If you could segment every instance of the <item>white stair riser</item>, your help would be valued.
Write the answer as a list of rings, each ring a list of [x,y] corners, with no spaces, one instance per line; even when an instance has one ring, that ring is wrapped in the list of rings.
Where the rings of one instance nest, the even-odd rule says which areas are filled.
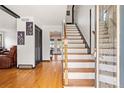
[[[68,55],[68,59],[94,59],[94,57],[90,55]]]
[[[68,47],[80,47],[85,48],[85,44],[68,44]]]
[[[69,72],[68,75],[68,79],[95,79],[95,73],[74,73],[76,72],[72,73],[74,72]]]
[[[68,53],[88,53],[88,49],[69,49],[68,47]]]
[[[66,32],[66,34],[79,34],[81,33],[74,31],[76,32]]]
[[[79,34],[79,31],[78,30],[74,30],[70,31],[71,30],[66,30],[66,33],[70,32],[68,33],[78,32]]]
[[[66,30],[74,29],[75,30],[79,30],[76,28],[66,28]]]
[[[66,32],[78,32],[80,31],[73,29],[75,30],[72,29],[68,29],[70,30],[66,30]]]
[[[71,36],[67,36],[67,40],[68,38],[75,39],[73,38],[80,39],[81,39],[81,36],[77,36],[75,37]]]
[[[66,29],[67,32],[71,31],[75,31],[78,32],[78,29]]]
[[[78,28],[74,26],[72,27],[66,27],[66,29],[76,29]]]
[[[82,44],[83,40],[82,39],[80,40],[66,40],[69,42],[81,42]]]
[[[91,62],[82,62],[84,63],[80,62],[68,62],[68,68],[95,68],[95,63]]]
[[[82,38],[81,37],[80,35],[72,35],[74,36],[67,35],[67,37],[73,38],[77,38],[75,37],[80,38],[78,37]]]
[[[80,35],[80,33],[68,33],[65,35]]]
[[[77,26],[74,24],[68,25],[68,24],[65,26]]]
[[[72,25],[66,25],[66,27],[76,27],[76,25],[74,24],[70,24]]]

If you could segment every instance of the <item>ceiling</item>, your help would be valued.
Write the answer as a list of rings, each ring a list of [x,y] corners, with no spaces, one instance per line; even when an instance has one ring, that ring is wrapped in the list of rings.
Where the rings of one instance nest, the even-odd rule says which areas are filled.
[[[64,18],[65,20],[67,6],[65,5],[5,5],[5,6],[19,15],[19,16],[24,17],[30,16],[28,17],[34,17],[35,22],[38,26],[47,25],[61,25],[63,20]]]

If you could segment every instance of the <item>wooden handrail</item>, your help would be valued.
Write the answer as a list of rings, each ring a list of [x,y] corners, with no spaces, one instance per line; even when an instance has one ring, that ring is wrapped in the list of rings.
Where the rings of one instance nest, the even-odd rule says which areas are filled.
[[[65,57],[64,62],[64,73],[65,71],[64,75],[65,79],[64,81],[65,85],[68,85],[68,65],[67,61],[68,63],[68,58],[67,47],[67,43],[66,30],[66,24],[64,24],[64,59]]]

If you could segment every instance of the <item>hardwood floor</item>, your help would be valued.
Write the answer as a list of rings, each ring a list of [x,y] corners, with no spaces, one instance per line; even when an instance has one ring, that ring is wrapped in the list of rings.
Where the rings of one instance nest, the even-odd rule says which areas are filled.
[[[8,69],[0,69],[0,87],[3,88],[61,88],[63,87],[62,76],[62,64],[59,60],[59,62],[41,62],[40,65],[39,63],[35,69],[18,69],[14,68]]]

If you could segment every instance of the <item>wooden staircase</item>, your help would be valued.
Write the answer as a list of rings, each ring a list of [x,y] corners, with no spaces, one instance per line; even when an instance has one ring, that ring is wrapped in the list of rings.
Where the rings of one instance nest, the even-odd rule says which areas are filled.
[[[65,85],[63,86],[68,87],[95,87],[95,59],[93,55],[88,53],[88,50],[90,49],[87,48],[85,43],[75,24],[66,24],[65,29],[66,33],[65,31],[65,36],[67,40],[67,45],[66,47],[67,51],[65,52],[68,52],[63,54],[65,54],[67,59],[65,60],[67,61],[66,68],[64,65],[66,71],[64,73],[64,77]],[[65,63],[64,64],[65,66]]]

